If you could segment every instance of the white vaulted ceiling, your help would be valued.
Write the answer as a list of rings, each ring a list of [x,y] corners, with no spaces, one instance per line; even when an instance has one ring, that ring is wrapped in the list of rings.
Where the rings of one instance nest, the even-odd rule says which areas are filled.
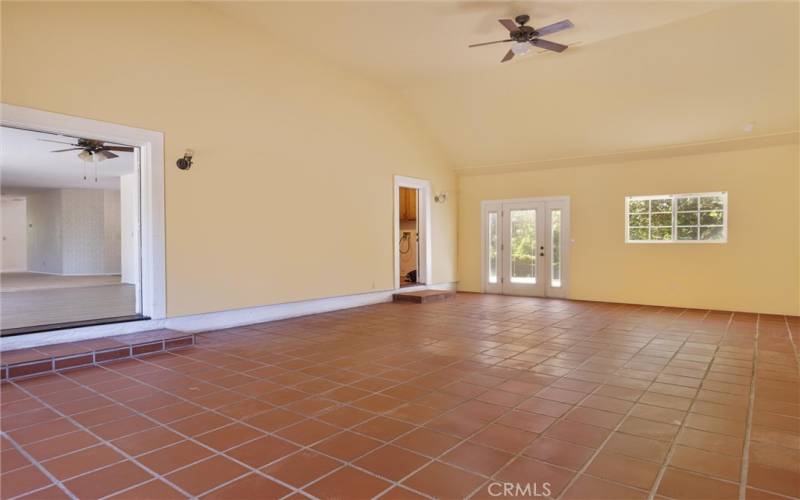
[[[695,143],[781,133],[798,130],[798,44],[798,4],[794,2],[562,2],[216,2],[206,6],[267,33],[299,58],[310,56],[325,58],[396,89],[419,117],[420,127],[439,143],[456,168],[501,166]],[[468,49],[467,44],[504,38],[507,33],[496,21],[527,12],[534,28],[569,17],[577,27],[546,38],[573,46],[563,54],[533,52],[504,64],[498,63],[507,48],[500,45]],[[742,128],[753,121],[756,129],[748,133]]]

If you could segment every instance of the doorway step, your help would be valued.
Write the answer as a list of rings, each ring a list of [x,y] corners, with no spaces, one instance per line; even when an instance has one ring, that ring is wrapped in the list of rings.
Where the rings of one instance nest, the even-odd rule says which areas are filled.
[[[0,379],[6,380],[43,374],[73,368],[92,365],[187,347],[195,345],[195,334],[165,329],[161,329],[124,335],[57,344],[0,352]]]
[[[425,303],[444,300],[455,296],[455,292],[448,290],[423,290],[419,291],[397,293],[393,294],[393,301],[396,302]]]

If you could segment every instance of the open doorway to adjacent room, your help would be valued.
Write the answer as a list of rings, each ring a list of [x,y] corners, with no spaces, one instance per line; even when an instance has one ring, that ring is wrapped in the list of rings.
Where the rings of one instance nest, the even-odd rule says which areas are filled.
[[[53,134],[3,126],[0,132],[3,153],[0,165],[2,200],[3,255],[0,285],[3,336],[64,328],[142,319],[140,212],[140,186],[138,152],[136,147],[86,138]]]
[[[395,244],[394,259],[394,289],[429,284],[431,256],[430,251],[430,199],[431,195],[430,182],[426,180],[399,176],[395,176],[394,189],[394,240]]]
[[[400,268],[400,287],[414,286],[418,284],[418,257],[419,235],[417,223],[418,201],[418,190],[413,188],[399,187],[399,199],[400,203],[399,218],[400,233],[399,238]]]

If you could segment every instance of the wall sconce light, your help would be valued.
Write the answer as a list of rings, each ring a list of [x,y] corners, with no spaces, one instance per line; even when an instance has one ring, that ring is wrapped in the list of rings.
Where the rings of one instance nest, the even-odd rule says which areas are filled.
[[[446,202],[447,196],[447,192],[442,192],[434,196],[434,200],[436,203],[440,203],[444,204]]]
[[[193,160],[194,153],[192,149],[187,149],[183,157],[178,159],[176,163],[178,168],[182,170],[189,170],[193,163],[192,158]]]

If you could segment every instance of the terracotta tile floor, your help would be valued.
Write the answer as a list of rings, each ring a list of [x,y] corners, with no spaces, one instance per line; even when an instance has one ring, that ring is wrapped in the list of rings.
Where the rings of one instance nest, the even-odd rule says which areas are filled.
[[[800,318],[466,294],[447,301],[420,305],[386,304],[198,335],[198,346],[2,384],[2,498],[171,498],[175,497],[264,498],[296,496],[354,498],[495,497],[505,483],[520,484],[517,495],[549,492],[555,498],[775,498],[800,496],[800,390],[796,344],[800,341]]]

